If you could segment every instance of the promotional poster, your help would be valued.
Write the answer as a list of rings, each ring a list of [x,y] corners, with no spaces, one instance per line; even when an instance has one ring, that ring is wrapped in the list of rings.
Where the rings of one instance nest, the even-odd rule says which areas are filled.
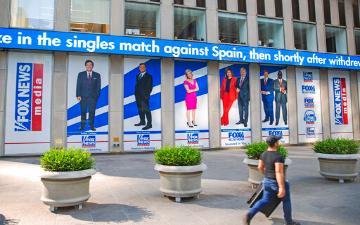
[[[286,71],[286,67],[262,65],[260,68],[260,81],[261,91],[260,91],[262,106],[261,104],[262,126],[262,137],[264,141],[270,135],[282,136],[281,143],[289,143],[288,113],[287,96],[288,92]]]
[[[298,137],[299,143],[310,143],[315,142],[322,139],[323,135],[322,129],[321,110],[321,102],[320,83],[319,70],[315,69],[297,68],[296,71],[297,100],[298,124]]]
[[[124,61],[124,151],[151,151],[161,147],[161,63],[160,59],[139,58],[125,58]]]
[[[202,148],[208,148],[209,146],[208,108],[208,98],[207,63],[199,61],[184,61],[176,60],[174,65],[175,71],[174,70],[175,77],[174,81],[175,93],[175,145],[180,146],[190,146]]]
[[[331,138],[353,138],[352,118],[351,111],[351,103],[350,80],[348,71],[330,70],[328,72],[329,94],[330,113],[331,129]]]
[[[109,128],[108,123],[109,112],[108,101],[108,91],[109,61],[107,56],[97,56],[69,55],[68,76],[68,104],[67,117],[67,147],[80,147],[92,152],[105,152],[109,150],[108,131]]]
[[[250,92],[249,69],[248,64],[230,64],[220,63],[219,66],[220,83],[221,115],[221,147],[228,147],[242,146],[251,143],[250,108]]]
[[[8,63],[7,88],[6,101],[5,155],[20,154],[39,154],[49,150],[50,146],[51,98],[52,76],[53,59],[51,55],[47,54],[27,53],[21,53],[9,52]]]

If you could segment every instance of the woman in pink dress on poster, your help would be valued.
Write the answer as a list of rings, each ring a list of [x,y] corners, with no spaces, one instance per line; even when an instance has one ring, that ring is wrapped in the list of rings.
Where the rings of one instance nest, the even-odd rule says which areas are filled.
[[[187,69],[185,72],[186,79],[184,82],[184,86],[186,90],[186,92],[185,101],[187,110],[186,114],[187,118],[187,126],[191,128],[192,128],[197,125],[195,121],[195,117],[197,106],[197,97],[196,92],[199,91],[199,87],[195,79],[193,79],[193,75],[191,70]]]

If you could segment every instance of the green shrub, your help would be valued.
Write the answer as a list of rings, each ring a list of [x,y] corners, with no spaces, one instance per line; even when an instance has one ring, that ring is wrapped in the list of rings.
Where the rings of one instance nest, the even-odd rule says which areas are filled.
[[[267,143],[262,141],[263,142],[257,142],[246,145],[246,150],[245,152],[248,158],[250,159],[259,160],[262,153],[266,151],[268,147]],[[288,153],[285,147],[284,146],[280,146],[277,151],[281,154],[284,159],[287,158],[288,154]]]
[[[43,154],[40,160],[41,166],[44,170],[49,171],[77,171],[89,169],[93,168],[95,160],[90,153],[82,149],[68,148],[70,149],[61,148],[63,149],[51,149]]]
[[[359,151],[358,146],[359,148],[359,144],[355,141],[350,139],[338,138],[340,139],[326,139],[321,141],[317,141],[313,146],[313,150],[317,153],[330,154],[357,154]]]
[[[198,165],[201,163],[202,157],[200,151],[191,147],[182,146],[178,147],[167,147],[169,146],[159,149],[161,150],[156,151],[154,155],[156,163],[163,165],[172,166],[191,166]]]

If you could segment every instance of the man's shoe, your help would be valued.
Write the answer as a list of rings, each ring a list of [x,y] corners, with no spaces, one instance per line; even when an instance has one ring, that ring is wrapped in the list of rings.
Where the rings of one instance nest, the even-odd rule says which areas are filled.
[[[248,215],[249,214],[245,214],[242,219],[243,223],[241,224],[246,225],[250,225],[250,219]]]
[[[278,126],[279,122],[276,122],[275,125]]]
[[[143,130],[147,130],[152,128],[152,125],[146,125],[146,126],[141,129]]]
[[[270,121],[269,125],[273,125],[273,121]]]
[[[81,131],[85,130],[84,129],[84,126],[80,126],[79,129]]]
[[[247,127],[247,123],[244,123],[244,127]]]
[[[239,121],[235,124],[238,125],[239,125],[243,122]]]
[[[287,121],[285,121],[284,124],[287,125]]]
[[[96,131],[96,128],[94,126],[90,126],[92,127],[90,128],[92,131]]]
[[[261,122],[265,123],[263,122],[268,122],[270,120],[267,119],[265,119]]]
[[[302,225],[298,222],[292,221],[294,222],[288,223],[284,224],[286,225]]]
[[[136,124],[133,125],[136,126],[144,126],[145,124],[145,122],[140,122]]]

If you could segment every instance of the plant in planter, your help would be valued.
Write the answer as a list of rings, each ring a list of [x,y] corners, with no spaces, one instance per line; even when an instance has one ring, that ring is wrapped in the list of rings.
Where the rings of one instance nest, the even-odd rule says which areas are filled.
[[[89,182],[91,178],[96,172],[94,168],[95,160],[90,153],[80,149],[72,149],[74,148],[67,149],[63,148],[61,149],[51,149],[48,151],[41,157],[40,162],[41,166],[44,170],[41,175],[41,180],[43,185],[43,189],[41,199],[45,204],[49,205],[52,212],[56,210],[57,207],[78,206],[80,210],[82,208],[82,204],[90,198],[89,189]]]
[[[160,178],[160,190],[165,196],[170,197],[175,197],[176,202],[181,202],[181,198],[190,197],[195,197],[199,196],[201,189],[201,177],[203,172],[207,169],[206,165],[202,163],[202,157],[200,151],[190,147],[181,146],[179,147],[165,147],[155,152],[155,162],[156,160],[155,170],[159,172]]]
[[[356,141],[349,139],[340,139],[327,139],[319,141],[314,144],[313,149],[318,157],[320,168],[320,174],[326,178],[331,179],[337,179],[341,184],[346,180],[354,180],[358,175],[359,145]]]
[[[249,175],[248,181],[252,186],[254,188],[261,183],[264,177],[264,176],[258,169],[259,160],[262,153],[266,151],[268,147],[267,143],[262,141],[263,142],[257,142],[246,145],[246,150],[245,152],[247,156],[243,161],[244,163],[248,165]],[[285,158],[285,169],[291,164],[291,160],[287,157],[288,153],[285,147],[284,146],[280,146],[277,151]]]

